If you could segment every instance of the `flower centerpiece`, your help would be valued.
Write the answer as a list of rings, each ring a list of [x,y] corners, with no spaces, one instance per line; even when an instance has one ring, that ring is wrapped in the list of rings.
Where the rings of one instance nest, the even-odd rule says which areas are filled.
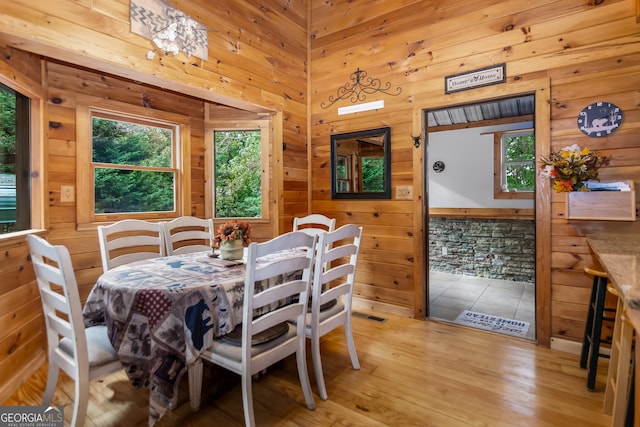
[[[251,227],[249,223],[237,220],[231,220],[219,226],[215,235],[213,244],[214,248],[220,248],[221,259],[241,259],[243,255],[243,247],[248,246],[251,241]]]
[[[543,168],[543,173],[547,174],[553,181],[553,189],[557,192],[586,191],[590,191],[583,182],[590,180],[598,180],[598,170],[602,167],[608,164],[609,159],[601,156],[595,151],[590,151],[588,147],[581,148],[576,144],[573,145],[566,147],[557,152],[553,152],[548,158],[542,157],[540,161]]]

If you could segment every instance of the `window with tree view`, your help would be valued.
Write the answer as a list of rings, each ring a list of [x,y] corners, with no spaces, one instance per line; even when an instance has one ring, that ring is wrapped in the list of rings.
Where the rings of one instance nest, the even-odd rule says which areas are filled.
[[[260,128],[250,130],[217,130],[213,131],[214,147],[214,217],[219,218],[230,218],[234,217],[253,218],[260,217],[262,213],[262,135]]]
[[[92,164],[94,175],[94,214],[156,212],[170,212],[176,210],[176,189],[177,183],[176,140],[177,126],[131,118],[93,111],[92,116]]]
[[[0,235],[16,231],[26,230],[30,228],[31,201],[30,178],[30,104],[29,98],[0,83]]]
[[[504,132],[496,134],[496,145],[499,145],[500,155],[496,161],[500,164],[498,173],[495,175],[501,179],[495,184],[500,190],[496,193],[505,194],[509,194],[520,193],[527,197],[531,197],[535,186],[535,138],[532,130],[521,130],[515,131]]]

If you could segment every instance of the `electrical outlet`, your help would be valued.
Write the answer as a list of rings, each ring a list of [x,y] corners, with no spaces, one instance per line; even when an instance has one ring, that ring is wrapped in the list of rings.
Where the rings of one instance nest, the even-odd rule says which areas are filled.
[[[396,199],[399,200],[412,200],[413,198],[413,186],[408,185],[410,186],[396,186]]]
[[[447,256],[448,254],[448,250],[446,246],[443,246],[442,249],[442,254],[443,256]]]

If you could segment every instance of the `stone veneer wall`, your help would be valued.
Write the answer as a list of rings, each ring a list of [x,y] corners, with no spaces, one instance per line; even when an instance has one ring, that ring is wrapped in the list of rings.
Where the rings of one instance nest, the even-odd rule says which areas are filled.
[[[456,218],[436,218],[429,219],[429,256],[430,270],[464,275],[533,283],[535,279],[535,225],[533,220],[474,219]],[[446,248],[447,255],[443,255],[443,248]]]

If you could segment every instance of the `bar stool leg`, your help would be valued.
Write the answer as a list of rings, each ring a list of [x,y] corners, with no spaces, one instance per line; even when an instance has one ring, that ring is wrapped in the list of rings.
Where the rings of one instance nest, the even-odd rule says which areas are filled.
[[[587,318],[581,351],[580,364],[580,368],[586,368],[589,355],[589,351],[591,346],[591,338],[593,330],[594,314],[594,308],[596,300],[597,291],[600,286],[599,281],[602,280],[606,280],[606,278],[602,278],[594,275]]]
[[[625,423],[625,427],[634,427],[635,407],[634,408],[635,398],[635,363],[633,363],[632,373],[630,378],[631,384],[630,383],[629,399],[628,397],[626,416]]]
[[[605,300],[606,294],[606,285],[607,279],[603,279],[598,282],[595,302],[594,307],[593,325],[590,339],[591,343],[589,351],[589,356],[587,372],[587,388],[593,391],[595,388],[597,368],[599,357],[606,357],[606,355],[601,355],[600,352],[601,334]]]

